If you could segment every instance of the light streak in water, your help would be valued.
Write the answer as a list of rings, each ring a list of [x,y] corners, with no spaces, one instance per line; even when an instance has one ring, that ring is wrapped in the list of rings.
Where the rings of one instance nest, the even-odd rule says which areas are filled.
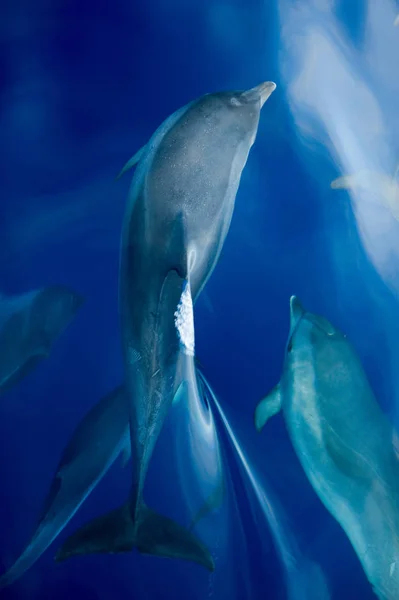
[[[253,490],[268,524],[276,547],[285,571],[288,596],[290,600],[330,600],[330,595],[325,577],[319,565],[301,555],[293,534],[286,531],[284,525],[285,518],[281,507],[276,508],[278,504],[277,500],[273,497],[273,506],[270,499],[271,493],[266,491],[264,485],[260,483],[260,478],[254,466],[249,461],[221,406],[203,374],[200,374],[208,388],[210,396],[223,424],[234,449]]]

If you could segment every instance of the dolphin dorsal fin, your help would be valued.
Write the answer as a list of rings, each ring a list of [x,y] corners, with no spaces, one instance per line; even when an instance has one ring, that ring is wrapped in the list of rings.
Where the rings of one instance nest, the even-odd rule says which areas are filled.
[[[282,402],[281,387],[279,382],[271,391],[268,395],[263,398],[258,404],[255,410],[254,420],[257,431],[261,431],[261,430],[269,419],[275,415],[281,410],[282,406]]]
[[[133,157],[128,160],[122,169],[116,177],[116,180],[119,180],[124,174],[135,166],[139,161],[144,153],[145,150],[147,145],[145,145],[139,149],[133,156]]]

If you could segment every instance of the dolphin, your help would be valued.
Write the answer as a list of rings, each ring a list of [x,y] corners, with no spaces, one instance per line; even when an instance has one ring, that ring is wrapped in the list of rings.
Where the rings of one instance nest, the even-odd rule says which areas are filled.
[[[348,537],[377,596],[382,600],[397,600],[399,596],[399,462],[393,443],[396,439],[391,425],[377,403],[360,361],[346,337],[325,318],[306,311],[294,295],[290,302],[291,310],[290,331],[281,381],[257,406],[255,412],[255,425],[259,432],[268,420],[282,409],[292,445],[311,485],[323,504],[340,525]]]
[[[265,82],[247,91],[206,94],[180,109],[164,121],[145,146],[129,163],[137,162],[124,219],[121,243],[119,299],[132,449],[132,484],[130,496],[124,505],[88,523],[68,538],[57,554],[56,559],[61,560],[77,554],[127,552],[134,548],[143,554],[191,560],[213,571],[214,562],[210,552],[194,534],[179,524],[147,507],[143,498],[143,488],[150,460],[169,408],[175,396],[181,394],[187,386],[198,386],[194,361],[194,334],[193,305],[217,264],[230,224],[241,175],[257,132],[261,108],[276,86],[273,82]]]
[[[15,297],[0,297],[0,394],[9,389],[31,372],[40,361],[49,356],[53,344],[72,320],[83,303],[83,297],[66,287],[53,285]]]
[[[128,410],[124,386],[120,386],[100,400],[85,416],[77,427],[65,449],[52,482],[35,531],[29,543],[16,561],[0,578],[0,588],[10,585],[35,563],[68,523],[80,506],[123,451],[125,464],[130,456],[130,444]]]

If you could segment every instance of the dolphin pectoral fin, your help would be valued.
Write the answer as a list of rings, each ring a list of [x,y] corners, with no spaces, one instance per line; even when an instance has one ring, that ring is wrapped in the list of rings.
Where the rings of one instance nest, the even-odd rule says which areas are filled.
[[[382,174],[368,170],[362,170],[355,173],[341,176],[333,180],[329,186],[333,189],[343,189],[348,190],[358,188],[366,189],[370,189],[374,188],[373,183],[379,180]]]
[[[359,184],[359,178],[355,175],[345,175],[335,179],[331,182],[330,187],[333,189],[345,189],[347,190],[352,188]]]
[[[282,406],[282,400],[280,383],[274,387],[270,393],[259,402],[255,410],[254,420],[257,431],[260,432],[268,420],[275,415],[281,410]]]
[[[122,169],[116,177],[115,179],[118,180],[128,171],[134,167],[137,164],[141,158],[146,148],[146,145],[145,145],[139,149],[134,155],[133,157],[129,159]]]
[[[59,562],[76,555],[99,553],[122,553],[131,551],[135,547],[143,554],[172,558],[179,558],[195,562],[209,569],[214,571],[214,564],[211,554],[204,544],[186,529],[174,521],[155,512],[141,505],[135,524],[132,520],[128,503],[119,508],[88,523],[67,539],[56,555],[55,560]]]

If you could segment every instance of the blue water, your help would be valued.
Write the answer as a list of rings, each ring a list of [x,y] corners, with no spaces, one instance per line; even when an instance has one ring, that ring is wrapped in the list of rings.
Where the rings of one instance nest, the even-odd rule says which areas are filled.
[[[218,90],[249,88],[264,80],[274,80],[278,87],[263,110],[258,135],[242,177],[231,228],[219,263],[196,307],[196,352],[217,399],[212,405],[227,482],[223,504],[203,519],[198,534],[206,540],[217,562],[213,575],[190,563],[131,554],[87,556],[56,564],[52,559],[62,540],[89,519],[121,504],[130,485],[129,468],[116,463],[55,543],[23,577],[0,594],[4,599],[71,599],[265,599],[316,600],[375,597],[347,537],[313,492],[293,451],[282,417],[276,417],[260,435],[252,426],[255,404],[280,378],[289,323],[289,297],[295,293],[311,311],[324,315],[351,338],[382,409],[397,422],[399,340],[399,222],[399,194],[390,207],[368,193],[332,190],[329,183],[337,177],[366,168],[392,175],[399,160],[398,77],[399,27],[393,26],[399,7],[391,0],[272,0],[133,1],[129,0],[3,0],[0,7],[0,293],[12,296],[54,283],[68,286],[86,297],[84,306],[57,341],[49,358],[0,399],[0,558],[3,570],[16,559],[33,531],[59,458],[77,423],[98,400],[124,379],[118,313],[118,275],[120,231],[131,175],[114,182],[117,172],[169,114],[201,94]],[[194,469],[187,457],[186,412],[181,407],[170,415],[153,457],[147,483],[149,503],[175,519],[189,520],[188,501],[203,468]]]

